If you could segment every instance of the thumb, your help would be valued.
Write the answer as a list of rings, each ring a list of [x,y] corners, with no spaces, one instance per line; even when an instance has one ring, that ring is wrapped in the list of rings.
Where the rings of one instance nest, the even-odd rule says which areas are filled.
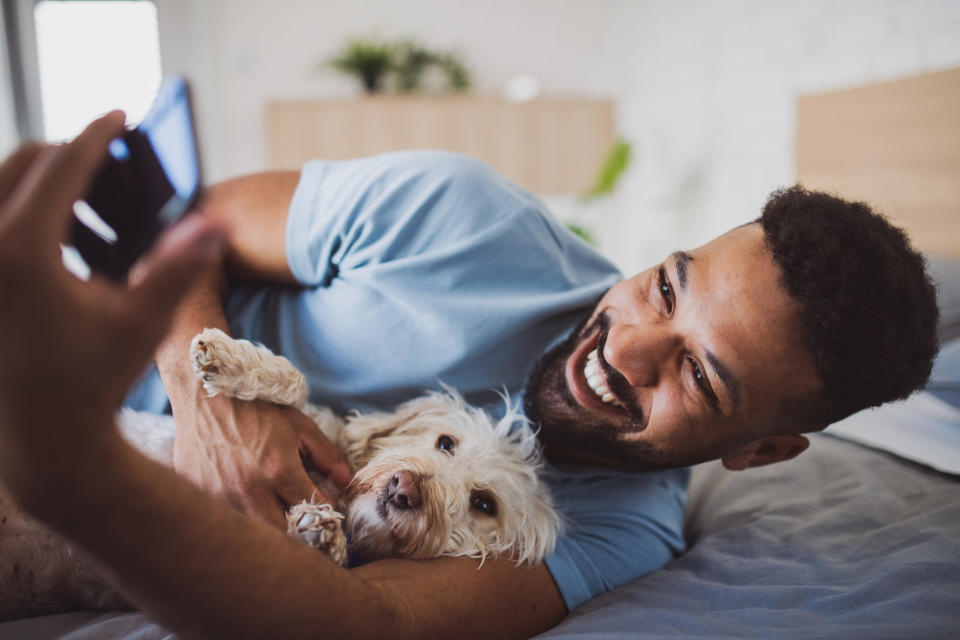
[[[300,450],[313,466],[341,488],[346,488],[352,479],[353,473],[346,459],[336,446],[332,443],[317,429],[300,431]]]
[[[203,217],[194,215],[184,219],[164,234],[137,269],[136,283],[131,288],[127,297],[127,308],[140,324],[140,329],[159,335],[166,329],[167,323],[180,300],[187,291],[197,275],[202,273],[220,258],[228,231],[222,224]]]

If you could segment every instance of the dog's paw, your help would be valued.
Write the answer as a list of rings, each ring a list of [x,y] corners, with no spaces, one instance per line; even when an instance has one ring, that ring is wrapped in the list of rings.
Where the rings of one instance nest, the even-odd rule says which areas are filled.
[[[190,348],[190,358],[195,376],[202,382],[205,389],[211,396],[230,390],[223,384],[240,373],[237,371],[231,371],[230,360],[223,357],[232,347],[235,340],[220,330],[208,328],[193,338]]]
[[[343,525],[344,516],[328,504],[314,504],[304,501],[289,510],[287,514],[288,535],[297,538],[306,544],[326,553],[334,562],[341,566],[347,566],[347,551],[346,536],[343,530]]]
[[[220,394],[244,400],[260,400],[285,406],[302,407],[306,401],[308,392],[306,379],[287,359],[274,354],[267,348],[242,339],[235,339],[217,329],[205,329],[192,340],[190,351],[190,358],[194,374],[211,397]]]

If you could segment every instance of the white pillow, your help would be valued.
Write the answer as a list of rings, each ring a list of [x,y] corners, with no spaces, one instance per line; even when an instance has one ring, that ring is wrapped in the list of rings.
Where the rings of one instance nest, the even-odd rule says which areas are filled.
[[[927,392],[920,392],[906,400],[859,412],[827,428],[825,433],[841,437],[892,453],[947,473],[960,475],[960,408],[955,407]]]
[[[928,270],[937,287],[938,301],[940,312],[940,343],[944,344],[960,336],[960,262],[946,258],[928,255]]]

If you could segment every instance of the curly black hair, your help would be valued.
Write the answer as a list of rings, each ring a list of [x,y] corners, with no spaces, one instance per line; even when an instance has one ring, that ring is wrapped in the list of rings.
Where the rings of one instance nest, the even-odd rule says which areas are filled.
[[[757,220],[764,230],[765,242],[781,272],[781,285],[799,305],[804,344],[812,356],[823,386],[814,398],[794,399],[787,422],[801,420],[817,430],[860,410],[904,397],[926,385],[938,347],[937,336],[938,311],[935,288],[927,272],[924,257],[913,248],[904,232],[863,202],[851,202],[830,194],[808,190],[799,185],[772,192]]]

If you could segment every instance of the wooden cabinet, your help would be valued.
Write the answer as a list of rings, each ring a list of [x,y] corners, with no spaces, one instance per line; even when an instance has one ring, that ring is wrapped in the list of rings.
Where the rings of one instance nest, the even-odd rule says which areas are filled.
[[[542,99],[520,105],[493,98],[465,97],[412,97],[390,96],[348,100],[274,102],[268,106],[269,154],[273,168],[294,168],[313,158],[344,159],[403,149],[446,149],[473,156],[489,164],[509,178],[537,193],[548,194],[581,193],[591,186],[615,136],[613,102],[604,100]]]

